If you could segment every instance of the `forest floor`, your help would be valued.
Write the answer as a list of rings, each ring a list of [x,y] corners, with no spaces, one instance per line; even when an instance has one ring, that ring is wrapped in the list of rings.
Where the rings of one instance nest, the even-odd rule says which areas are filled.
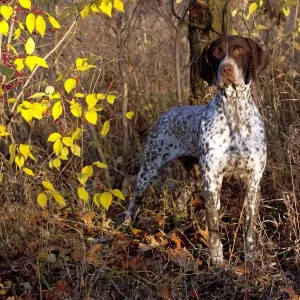
[[[120,219],[126,203],[114,203],[106,215],[101,214],[89,208],[56,210],[54,206],[48,210],[39,209],[34,203],[19,204],[8,201],[0,207],[0,299],[113,299],[287,299],[300,300],[300,267],[299,217],[295,217],[300,204],[289,197],[267,199],[263,197],[256,231],[257,241],[254,266],[246,266],[243,262],[243,225],[242,202],[240,196],[229,190],[222,192],[223,197],[221,226],[224,251],[228,264],[221,268],[210,268],[208,264],[207,230],[205,224],[205,211],[200,192],[191,196],[187,215],[177,212],[172,194],[166,194],[163,201],[155,201],[155,192],[149,193],[145,200],[139,219],[134,228],[122,227]]]

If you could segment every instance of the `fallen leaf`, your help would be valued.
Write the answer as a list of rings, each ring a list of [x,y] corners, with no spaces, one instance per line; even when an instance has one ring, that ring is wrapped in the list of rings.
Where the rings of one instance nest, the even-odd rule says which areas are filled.
[[[60,297],[67,294],[70,288],[70,287],[68,283],[65,279],[60,279],[62,280],[59,280],[55,289],[54,295]]]
[[[300,296],[296,294],[296,293],[292,287],[287,287],[289,288],[286,288],[282,291],[286,292],[289,296],[289,300],[300,300]]]
[[[172,290],[171,288],[167,286],[164,286],[162,287],[157,290],[157,296],[164,300],[167,300],[172,299],[171,294]]]
[[[173,241],[176,245],[177,248],[181,248],[181,240],[178,238],[177,238],[175,233],[173,232],[171,235],[171,241]]]
[[[75,263],[78,262],[82,262],[84,259],[85,246],[83,244],[79,243],[78,242],[75,246],[74,250],[71,252],[71,256],[73,260]]]
[[[88,263],[89,264],[95,266],[99,266],[101,263],[100,251],[101,249],[101,244],[95,244],[87,251],[86,260]]]

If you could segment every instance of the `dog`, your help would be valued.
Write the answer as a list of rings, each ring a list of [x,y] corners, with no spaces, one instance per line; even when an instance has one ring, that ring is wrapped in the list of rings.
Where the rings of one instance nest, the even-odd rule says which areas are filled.
[[[254,236],[254,228],[259,205],[259,185],[266,163],[267,143],[264,122],[251,96],[251,81],[256,81],[258,77],[267,66],[269,60],[267,52],[254,41],[248,38],[226,35],[218,38],[206,46],[199,59],[199,75],[210,85],[215,84],[217,88],[215,97],[205,106],[186,106],[173,108],[164,113],[151,128],[145,144],[143,162],[139,171],[133,198],[130,201],[126,214],[125,221],[130,223],[136,218],[139,208],[139,203],[152,183],[158,176],[166,165],[177,158],[191,157],[198,160],[201,172],[203,196],[204,196],[209,234],[209,244],[210,264],[219,266],[224,263],[223,248],[219,234],[220,194],[223,178],[232,176],[242,182],[246,188],[244,204],[245,212],[245,261],[253,260]]]

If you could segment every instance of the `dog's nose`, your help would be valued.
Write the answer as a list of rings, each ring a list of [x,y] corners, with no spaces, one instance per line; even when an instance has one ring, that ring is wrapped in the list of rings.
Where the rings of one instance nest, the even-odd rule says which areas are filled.
[[[233,66],[229,64],[226,64],[221,67],[221,71],[222,75],[232,75],[233,73]]]

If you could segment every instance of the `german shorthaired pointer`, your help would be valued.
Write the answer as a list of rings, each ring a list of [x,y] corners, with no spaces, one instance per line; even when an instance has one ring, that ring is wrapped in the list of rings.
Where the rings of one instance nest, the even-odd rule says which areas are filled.
[[[222,36],[208,45],[200,56],[200,77],[207,81],[209,85],[216,84],[217,90],[215,97],[205,106],[193,106],[175,107],[164,113],[155,123],[149,133],[144,152],[144,160],[137,177],[137,181],[134,196],[130,202],[125,218],[126,222],[133,222],[138,212],[138,205],[148,188],[157,177],[164,166],[176,158],[189,157],[197,158],[203,180],[203,189],[209,233],[210,262],[214,265],[220,265],[223,261],[223,249],[219,234],[220,193],[223,177],[232,176],[246,184],[245,204],[245,260],[251,260],[253,253],[253,234],[259,202],[259,185],[266,162],[266,138],[264,124],[260,114],[251,97],[250,86],[251,80],[255,81],[259,75],[265,68],[268,62],[268,55],[259,45],[250,39],[237,36]]]

